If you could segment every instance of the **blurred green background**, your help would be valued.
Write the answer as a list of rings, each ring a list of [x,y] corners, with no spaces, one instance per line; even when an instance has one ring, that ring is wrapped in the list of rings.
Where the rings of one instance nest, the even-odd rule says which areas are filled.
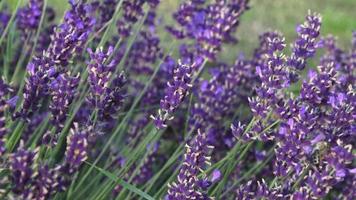
[[[322,35],[332,34],[338,37],[340,45],[344,47],[350,46],[352,30],[356,30],[356,0],[251,0],[250,5],[251,9],[244,13],[240,21],[240,25],[236,34],[240,40],[238,46],[229,46],[225,47],[222,53],[222,59],[235,57],[240,52],[247,52],[246,55],[251,54],[253,48],[257,46],[259,34],[267,30],[277,30],[283,33],[287,42],[292,42],[296,36],[295,29],[296,25],[304,21],[304,18],[307,14],[309,10],[320,13],[323,19],[322,30]],[[172,24],[171,14],[177,9],[179,4],[183,0],[161,0],[158,14],[163,24]],[[55,8],[57,12],[57,17],[60,19],[68,5],[67,0],[48,0],[49,4]],[[13,6],[18,0],[7,0]]]

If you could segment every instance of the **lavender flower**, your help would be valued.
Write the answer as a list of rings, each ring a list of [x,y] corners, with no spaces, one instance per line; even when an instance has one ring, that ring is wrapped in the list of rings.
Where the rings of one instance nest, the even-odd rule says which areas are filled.
[[[61,74],[53,81],[52,82],[50,87],[52,99],[49,106],[51,110],[52,116],[52,123],[57,127],[63,127],[66,119],[68,110],[71,103],[74,98],[76,91],[75,92],[77,85],[78,87],[79,79],[79,75],[78,75],[74,77],[69,74]]]
[[[17,16],[17,24],[20,30],[24,32],[25,35],[30,34],[31,31],[36,31],[39,25],[41,16],[42,14],[43,0],[30,0],[28,4],[25,8],[20,9]]]
[[[115,68],[115,61],[107,61],[113,52],[113,48],[109,47],[106,53],[102,49],[98,49],[95,53],[88,49],[91,58],[91,62],[88,66],[89,75],[90,93],[88,98],[88,102],[95,107],[99,109],[99,114],[103,117],[107,119],[112,117],[117,111],[123,103],[124,96],[124,92],[123,88],[126,82],[126,79],[123,73],[116,75],[111,84],[110,83],[111,76]]]
[[[68,166],[68,173],[72,174],[72,173],[76,171],[87,158],[88,150],[88,137],[90,133],[90,128],[82,130],[79,129],[78,124],[75,124],[75,128],[72,128],[68,137],[67,135],[67,144],[65,156],[65,162]]]
[[[188,94],[191,86],[191,75],[192,69],[194,65],[189,65],[183,64],[178,60],[178,66],[174,70],[173,81],[167,83],[168,88],[166,90],[165,97],[161,100],[160,105],[161,107],[158,111],[158,116],[150,116],[154,121],[156,127],[159,129],[166,127],[166,122],[173,119],[172,115],[177,108],[184,99]]]
[[[57,180],[59,175],[56,169],[50,169],[47,165],[43,165],[38,168],[38,170],[33,174],[31,188],[28,194],[27,193],[27,198],[36,199],[49,199],[56,191],[57,186],[58,188],[58,182]]]
[[[309,10],[309,13],[304,24],[298,26],[297,29],[298,37],[295,42],[293,46],[293,52],[291,56],[288,61],[288,64],[298,70],[301,70],[305,68],[306,63],[306,59],[311,57],[315,54],[316,48],[316,40],[319,35],[320,31],[321,23],[321,17],[320,15],[315,13],[311,14]]]
[[[100,111],[101,119],[104,120],[108,120],[116,118],[115,115],[120,109],[124,102],[125,96],[125,92],[124,87],[126,83],[126,79],[123,73],[122,73],[118,75],[113,79],[113,80],[110,88],[107,88],[104,94],[102,105],[102,108],[98,111]]]
[[[187,37],[195,39],[197,46],[197,51],[202,56],[214,60],[216,54],[221,48],[223,42],[237,41],[230,35],[237,27],[239,18],[244,11],[249,8],[247,7],[248,1],[245,0],[229,2],[218,0],[204,7],[204,1],[194,1],[190,0],[180,5],[179,9],[173,16],[178,23],[182,26],[182,30],[168,25],[167,30],[177,38],[180,39]]]
[[[21,111],[16,114],[26,118],[30,117],[34,112],[38,110],[38,107],[42,98],[48,94],[48,85],[51,79],[55,72],[54,63],[48,58],[42,57],[40,58],[34,58],[34,60],[27,65],[27,71],[29,75],[26,81],[25,86],[23,90],[23,94],[24,100]]]
[[[204,169],[206,165],[210,165],[210,161],[209,152],[213,147],[208,145],[207,142],[206,134],[198,130],[198,133],[194,139],[191,144],[186,144],[186,151],[184,157],[183,163],[181,167],[177,178],[177,182],[175,182],[169,186],[168,193],[166,197],[167,200],[177,200],[200,199],[213,199],[202,191],[202,181],[206,180],[203,178],[198,178],[198,176],[203,169]]]
[[[64,22],[56,28],[55,33],[52,37],[51,43],[47,51],[47,56],[51,58],[53,62],[61,67],[66,67],[73,56],[82,52],[84,44],[87,42],[89,35],[94,27],[96,22],[94,17],[92,17],[93,8],[90,4],[80,3],[75,3],[74,0],[70,0],[71,9],[65,14],[64,18]],[[59,71],[65,70],[60,68]]]
[[[13,189],[14,193],[20,194],[27,191],[29,189],[28,186],[31,180],[31,178],[34,172],[33,169],[34,160],[35,160],[37,155],[36,151],[32,151],[26,150],[23,148],[23,144],[20,144],[20,148],[14,153],[10,155],[10,169],[12,174],[11,175],[12,182],[14,183],[14,187]]]
[[[7,25],[10,19],[11,15],[5,11],[1,11],[0,14],[0,31],[1,35]]]

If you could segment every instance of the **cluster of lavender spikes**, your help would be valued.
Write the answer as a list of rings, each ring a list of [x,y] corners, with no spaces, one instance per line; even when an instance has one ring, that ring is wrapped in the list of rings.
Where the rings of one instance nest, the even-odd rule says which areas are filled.
[[[0,199],[44,200],[49,199],[154,199],[178,200],[243,199],[293,200],[316,199],[356,199],[356,171],[354,146],[356,142],[356,32],[354,32],[349,51],[339,47],[334,36],[321,36],[321,15],[309,11],[304,22],[296,27],[297,36],[288,52],[286,39],[279,32],[266,32],[259,36],[259,45],[250,57],[239,54],[234,61],[220,59],[219,54],[227,43],[236,45],[238,40],[234,36],[242,15],[249,9],[249,0],[185,0],[172,15],[175,22],[169,24],[159,10],[160,0],[68,0],[69,8],[60,20],[61,13],[57,13],[43,0],[30,0],[11,15],[5,2],[0,13],[1,55],[0,66]],[[162,40],[162,35],[177,40],[172,47],[175,53],[168,52],[167,41]],[[20,42],[11,42],[18,37]],[[161,34],[162,29],[170,33]]]

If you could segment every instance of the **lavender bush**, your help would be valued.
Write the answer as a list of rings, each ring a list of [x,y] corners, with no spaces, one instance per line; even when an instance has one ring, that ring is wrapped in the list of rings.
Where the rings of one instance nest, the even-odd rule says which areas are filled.
[[[141,199],[190,200],[225,199],[289,199],[293,200],[316,199],[356,199],[356,163],[354,146],[356,142],[356,32],[353,33],[350,50],[338,46],[336,38],[331,35],[321,35],[322,19],[321,14],[309,12],[296,29],[295,41],[286,41],[281,32],[271,31],[261,33],[258,44],[251,57],[238,55],[234,61],[220,59],[220,53],[226,44],[239,45],[234,35],[242,15],[250,9],[249,0],[184,0],[173,14],[174,24],[164,24],[157,11],[160,0],[69,0],[69,8],[57,24],[55,8],[48,7],[48,0],[31,0],[23,4],[18,4],[13,13],[3,5],[0,14],[0,73],[0,198],[5,199],[43,200],[48,199],[114,199],[118,200]],[[162,39],[162,31],[168,34],[169,38]],[[175,40],[169,47],[166,40]]]

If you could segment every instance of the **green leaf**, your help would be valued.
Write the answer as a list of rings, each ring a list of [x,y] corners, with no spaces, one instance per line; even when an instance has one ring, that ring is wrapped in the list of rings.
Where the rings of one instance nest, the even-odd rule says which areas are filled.
[[[85,162],[85,163],[93,167],[110,179],[115,182],[119,184],[125,188],[126,189],[137,194],[138,195],[148,200],[154,200],[154,198],[149,195],[136,187],[135,186],[128,183],[123,180],[118,178],[113,174],[110,172],[109,172],[86,161]]]

